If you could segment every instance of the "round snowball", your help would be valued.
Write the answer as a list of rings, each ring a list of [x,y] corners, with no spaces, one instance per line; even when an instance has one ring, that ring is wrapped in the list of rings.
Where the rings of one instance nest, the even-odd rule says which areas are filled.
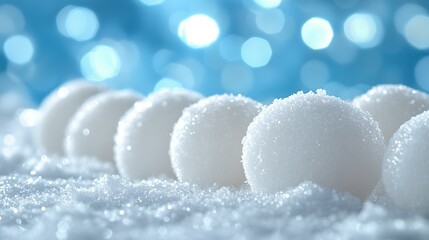
[[[115,160],[120,174],[124,177],[130,179],[137,180],[160,175],[165,175],[171,177],[175,177],[171,166],[171,162],[169,154],[170,138],[174,125],[182,114],[184,108],[200,100],[202,96],[194,92],[183,90],[165,90],[152,94],[142,101],[138,102],[124,115],[119,123],[117,133],[115,139]]]
[[[384,157],[383,174],[382,178],[387,195],[392,199],[395,204],[402,208],[414,211],[429,213],[429,191],[427,187],[429,180],[428,170],[429,168],[429,110],[415,117],[403,124],[390,140]]]
[[[64,154],[63,145],[64,147],[64,142],[65,130],[71,118],[80,106],[89,98],[106,90],[106,88],[99,84],[92,83],[82,80],[77,80],[66,83],[51,93],[42,103],[39,110],[40,116],[38,123],[35,128],[34,138],[36,146],[44,151],[48,154],[53,154],[60,155]]]
[[[291,96],[285,99],[277,100],[261,112],[249,126],[246,136],[243,141],[243,165],[248,182],[254,191],[267,192],[273,192],[285,190],[290,187],[294,187],[305,181],[310,181],[325,186],[348,192],[363,199],[369,195],[380,179],[383,153],[385,147],[383,137],[378,125],[369,114],[340,99],[327,95],[324,91],[318,90],[317,94],[311,92],[306,94],[300,93]]]
[[[409,88],[403,85],[380,85],[371,89],[366,93],[354,99],[352,104],[370,113],[374,119],[379,122],[379,126],[387,143],[392,136],[398,129],[401,125],[407,121],[412,117],[417,115],[429,109],[429,95],[423,92]]]
[[[132,107],[135,102],[141,99],[140,95],[134,92],[123,90],[125,91],[116,91],[101,93],[91,98],[85,102],[72,118],[67,128],[66,132],[65,151],[68,156],[94,157],[101,160],[113,162],[113,154],[114,138],[120,118],[126,111]]]
[[[176,124],[173,131],[170,148],[170,152],[173,168],[179,180],[184,181],[202,186],[211,186],[215,184],[219,186],[239,186],[243,184],[245,180],[244,172],[241,162],[241,143],[242,139],[245,135],[247,127],[252,120],[262,110],[262,105],[248,98],[240,96],[224,95],[216,95],[202,100],[185,109],[182,115]]]

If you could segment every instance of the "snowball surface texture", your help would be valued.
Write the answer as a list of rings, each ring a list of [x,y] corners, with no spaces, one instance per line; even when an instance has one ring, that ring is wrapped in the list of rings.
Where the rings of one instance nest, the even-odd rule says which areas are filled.
[[[429,112],[425,112],[404,123],[394,135],[390,141],[384,157],[383,174],[383,182],[388,196],[399,206],[403,208],[428,214],[429,212],[429,191],[427,187],[429,180]]]
[[[65,150],[68,156],[79,156],[94,157],[101,160],[112,162],[114,161],[113,153],[114,139],[117,129],[118,123],[121,117],[126,111],[132,107],[135,102],[141,99],[140,94],[130,91],[124,90],[122,91],[112,91],[99,94],[89,99],[84,103],[71,120],[66,132]]]
[[[248,182],[254,190],[264,192],[276,192],[298,185],[304,181],[312,181],[318,184],[349,192],[361,198],[366,198],[380,179],[384,145],[383,136],[376,123],[369,114],[338,98],[326,95],[324,91],[318,90],[317,94],[311,92],[306,94],[298,93],[287,98],[275,101],[258,115],[250,125],[243,143],[243,164]]]
[[[401,125],[413,117],[429,109],[429,95],[421,91],[415,90],[403,85],[379,85],[371,89],[365,94],[360,96],[353,100],[354,105],[370,113],[373,118],[379,123],[379,126],[383,133],[386,142],[387,144],[389,140]]]
[[[262,110],[262,105],[246,97],[229,95],[215,95],[200,101],[193,105],[185,109],[182,116],[175,125],[171,141],[170,152],[173,168],[179,180],[204,186],[209,186],[216,184],[219,186],[239,186],[243,184],[245,180],[244,172],[241,162],[241,143],[242,139],[245,135],[247,127],[252,120]]]
[[[128,179],[139,180],[151,177],[162,175],[170,177],[175,177],[171,164],[169,153],[170,140],[174,125],[182,114],[183,109],[196,102],[202,98],[202,96],[194,92],[183,90],[165,90],[151,94],[143,100],[137,103],[124,115],[119,123],[117,134],[115,138],[115,159],[120,175]]]
[[[79,107],[89,98],[106,90],[106,88],[99,84],[92,83],[82,80],[76,80],[64,84],[50,94],[43,102],[40,107],[39,114],[39,121],[35,128],[34,139],[38,148],[42,149],[48,154],[64,155],[64,146],[65,130],[70,120]]]

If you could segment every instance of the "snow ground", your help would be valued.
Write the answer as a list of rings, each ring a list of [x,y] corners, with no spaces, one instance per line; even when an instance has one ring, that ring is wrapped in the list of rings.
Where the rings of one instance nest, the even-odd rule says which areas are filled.
[[[93,159],[70,159],[41,156],[29,147],[25,131],[10,122],[0,125],[0,139],[11,146],[0,145],[0,239],[80,239],[250,239],[425,239],[429,239],[429,220],[423,216],[395,209],[386,197],[374,195],[370,201],[364,202],[346,193],[342,193],[307,182],[285,192],[274,194],[262,194],[254,193],[246,186],[241,189],[217,188],[202,189],[192,185],[162,178],[138,182],[130,182],[118,176],[113,166]],[[12,142],[4,140],[5,134],[13,134],[17,138]]]

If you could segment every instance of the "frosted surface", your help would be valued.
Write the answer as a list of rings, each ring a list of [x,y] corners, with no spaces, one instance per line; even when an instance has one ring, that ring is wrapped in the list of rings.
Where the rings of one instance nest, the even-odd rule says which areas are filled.
[[[24,139],[27,135],[22,133],[30,130],[19,126],[19,121],[13,111],[4,111],[0,107],[0,140],[4,138],[4,133],[11,134],[16,137],[16,142],[10,146],[0,142],[0,239],[31,240],[35,239],[52,240],[82,240],[125,239],[129,240],[150,239],[292,239],[317,239],[321,240],[342,239],[429,239],[429,221],[420,213],[411,213],[403,209],[396,209],[391,201],[381,192],[374,191],[370,201],[362,202],[358,199],[346,193],[319,186],[308,182],[275,194],[255,193],[247,186],[238,189],[226,188],[202,188],[189,184],[159,178],[136,182],[131,182],[118,176],[113,164],[90,158],[76,158],[50,157],[36,154],[29,140]],[[10,106],[10,98],[5,98],[7,102],[4,106]],[[10,123],[5,119],[14,119]]]
[[[371,89],[366,93],[354,99],[353,104],[363,110],[368,111],[375,120],[379,122],[379,126],[384,135],[385,141],[387,143],[400,126],[411,118],[429,109],[429,95],[425,93],[408,87],[403,85],[379,85]]]
[[[60,155],[64,154],[63,148],[64,144],[63,140],[65,136],[65,130],[71,118],[81,105],[89,98],[107,89],[100,84],[96,84],[81,80],[75,80],[67,83],[61,86],[50,94],[43,102],[40,108],[39,121],[35,129],[35,144],[49,154],[55,154]]]
[[[179,119],[174,128],[171,139],[170,152],[173,168],[179,180],[204,186],[211,186],[215,184],[219,186],[239,186],[243,185],[245,180],[244,171],[241,162],[241,141],[245,134],[248,126],[255,116],[259,113],[262,108],[261,104],[243,96],[223,95],[216,95],[204,99],[192,105],[184,110],[182,115]]]
[[[165,90],[150,95],[143,100],[137,103],[121,118],[115,138],[115,159],[119,172],[123,177],[136,180],[163,175],[175,178],[171,164],[169,153],[170,140],[174,125],[182,114],[183,109],[196,102],[202,98],[202,96],[194,92],[183,90]]]
[[[390,141],[384,158],[383,175],[383,182],[387,193],[396,204],[400,207],[414,211],[429,213],[429,192],[426,187],[429,181],[428,168],[429,170],[429,112],[424,112],[408,121],[396,132]]]
[[[103,161],[114,162],[114,155],[113,151],[114,143],[114,139],[117,129],[119,120],[126,111],[131,108],[136,101],[141,100],[142,96],[136,92],[125,90],[120,91],[111,91],[99,94],[87,100],[77,111],[71,119],[66,131],[65,150],[67,156],[93,157]]]
[[[385,147],[382,134],[376,122],[371,118],[369,114],[338,98],[326,95],[324,91],[320,90],[316,93],[299,93],[284,99],[276,100],[259,114],[249,126],[246,136],[243,141],[243,164],[247,179],[251,187],[257,191],[268,192],[274,192],[295,186],[306,180],[350,192],[356,196],[365,199],[375,187],[380,178],[382,159]]]

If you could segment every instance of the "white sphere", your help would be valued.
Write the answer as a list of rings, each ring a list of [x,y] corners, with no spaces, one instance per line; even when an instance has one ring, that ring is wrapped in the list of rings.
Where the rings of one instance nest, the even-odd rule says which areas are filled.
[[[241,142],[246,132],[247,126],[262,109],[262,105],[248,98],[240,96],[224,95],[216,95],[202,100],[184,110],[183,114],[175,125],[171,139],[170,154],[173,168],[179,180],[203,186],[211,186],[216,183],[219,186],[239,186],[243,184],[245,180],[244,172],[241,162]]]
[[[373,118],[377,121],[387,143],[400,126],[411,118],[429,109],[429,95],[423,92],[409,88],[403,85],[380,85],[374,87],[364,94],[354,99],[352,104],[370,113]]]
[[[135,104],[121,119],[115,139],[115,160],[120,174],[125,178],[137,180],[160,175],[165,175],[171,177],[175,177],[171,165],[169,150],[171,135],[174,125],[182,114],[183,109],[200,100],[202,96],[194,92],[183,90],[165,90],[152,94],[143,100]]]
[[[338,98],[326,95],[324,91],[318,90],[317,94],[311,92],[306,94],[300,93],[291,96],[285,99],[277,100],[262,111],[249,126],[246,136],[243,141],[243,164],[248,182],[254,191],[267,192],[273,192],[285,190],[290,187],[294,187],[305,181],[310,181],[325,186],[348,192],[363,199],[367,197],[380,179],[384,144],[383,136],[376,123],[369,114]]]
[[[34,137],[36,146],[44,151],[48,154],[55,154],[60,155],[64,154],[63,145],[64,147],[64,142],[65,130],[71,118],[80,106],[89,98],[106,90],[106,88],[99,84],[96,84],[82,80],[78,80],[66,83],[51,93],[42,103],[39,110],[39,120],[35,128]]]
[[[86,101],[72,118],[66,130],[65,151],[68,156],[93,157],[106,161],[113,162],[113,154],[114,138],[120,118],[126,111],[132,107],[135,102],[141,99],[141,96],[135,92],[123,90],[124,91],[114,91],[102,93],[95,96]]]
[[[397,206],[408,210],[429,213],[429,191],[427,185],[429,181],[429,173],[428,175],[429,166],[429,110],[415,117],[403,124],[390,140],[384,157],[383,174],[382,180],[387,194]]]

